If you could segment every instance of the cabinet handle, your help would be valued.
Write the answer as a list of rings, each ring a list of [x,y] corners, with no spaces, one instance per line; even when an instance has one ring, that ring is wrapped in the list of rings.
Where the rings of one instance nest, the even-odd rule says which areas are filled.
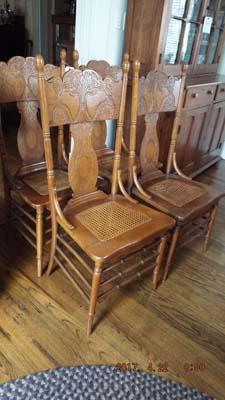
[[[221,88],[220,91],[221,92],[225,92],[225,88]]]
[[[197,93],[193,93],[192,96],[194,98],[198,98],[199,96],[199,94]]]
[[[213,91],[212,90],[208,90],[207,93],[207,94],[212,95],[213,95]]]

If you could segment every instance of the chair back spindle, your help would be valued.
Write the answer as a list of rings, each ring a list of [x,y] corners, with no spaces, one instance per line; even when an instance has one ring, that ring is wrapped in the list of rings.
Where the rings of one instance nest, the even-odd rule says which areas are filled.
[[[126,97],[127,92],[128,74],[130,66],[129,61],[129,56],[127,53],[124,55],[124,59],[122,67],[123,73],[123,83],[121,95],[121,105],[118,118],[116,132],[115,150],[113,166],[112,182],[111,191],[112,196],[116,195],[118,191],[118,175],[120,167],[121,152],[122,146],[123,131],[124,121],[124,117]]]
[[[129,151],[128,167],[129,171],[128,180],[128,191],[130,191],[133,184],[133,167],[135,166],[136,158],[136,128],[137,120],[138,98],[138,83],[139,79],[140,63],[139,61],[134,61],[132,69],[133,69],[132,80],[132,92],[131,113],[130,130]]]
[[[47,169],[47,177],[49,194],[50,204],[53,205],[56,191],[56,185],[54,171],[53,155],[52,152],[50,130],[48,116],[48,110],[46,94],[45,89],[44,64],[43,58],[37,55],[35,59],[36,63],[36,67],[38,72],[38,80],[40,101],[41,117],[43,135],[44,143],[45,156]],[[51,213],[53,220],[57,216],[53,206],[51,208]]]
[[[58,160],[58,164],[61,168],[65,163],[65,159],[64,161],[65,155],[65,151],[64,134],[64,130],[63,126],[59,126],[58,131],[58,147],[57,154]],[[67,54],[65,49],[63,47],[60,51],[60,74],[61,78],[63,77],[65,73],[66,63],[66,58]]]
[[[173,162],[173,158],[174,156],[177,139],[180,124],[182,107],[183,107],[184,96],[184,92],[186,79],[188,67],[185,63],[182,67],[182,74],[180,87],[176,112],[171,135],[168,156],[167,160],[166,173],[168,175],[172,172]]]

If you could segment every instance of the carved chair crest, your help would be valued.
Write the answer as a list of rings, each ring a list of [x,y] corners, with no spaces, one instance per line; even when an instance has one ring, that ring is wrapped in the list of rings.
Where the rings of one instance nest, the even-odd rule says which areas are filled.
[[[108,76],[112,77],[115,80],[120,80],[122,75],[122,70],[120,67],[116,66],[111,66],[107,61],[103,60],[90,60],[87,64],[83,69],[90,69],[95,71],[104,79]]]
[[[122,68],[117,66],[111,66],[107,61],[103,60],[90,60],[86,66],[80,66],[80,69],[83,71],[87,69],[94,70],[104,79],[107,77],[111,77],[115,81],[119,81],[122,76]],[[106,146],[107,127],[105,121],[98,121],[93,124],[93,129],[92,136],[93,146],[97,153],[97,155],[107,154],[111,154],[113,151]],[[102,154],[103,148],[104,150]]]
[[[70,70],[64,74],[63,79],[54,77],[46,81],[46,94],[48,101],[48,108],[50,125],[53,126],[83,122],[99,121],[109,119],[115,119],[118,117],[120,102],[120,97],[122,85],[122,79],[116,80],[107,76],[104,80],[94,71],[88,69],[83,71],[77,70]]]
[[[0,102],[15,102],[29,100],[38,100],[38,91],[37,74],[35,66],[35,60],[33,57],[29,57],[25,58],[20,56],[17,56],[10,59],[8,63],[0,62],[0,83],[1,87],[0,98]],[[44,71],[46,80],[47,79],[53,76],[58,76],[60,72],[59,67],[47,64]]]
[[[146,77],[140,78],[139,83],[139,92],[138,111],[138,115],[144,115],[148,113],[155,113],[173,111],[176,109],[176,102],[177,100],[174,92],[176,84],[178,80],[174,77],[168,77],[165,73],[157,71],[150,71]]]

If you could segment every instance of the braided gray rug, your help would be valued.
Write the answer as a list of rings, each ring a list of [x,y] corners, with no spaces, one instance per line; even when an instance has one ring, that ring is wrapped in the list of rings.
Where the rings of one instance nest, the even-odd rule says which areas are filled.
[[[128,400],[213,400],[213,398],[199,392],[183,385],[163,378],[137,371],[133,372],[128,371],[122,372],[118,371],[115,367],[105,366],[82,366],[76,367],[61,368],[38,373],[4,384],[0,386],[0,400],[72,400],[76,399],[101,400],[107,399],[118,400],[122,399]]]

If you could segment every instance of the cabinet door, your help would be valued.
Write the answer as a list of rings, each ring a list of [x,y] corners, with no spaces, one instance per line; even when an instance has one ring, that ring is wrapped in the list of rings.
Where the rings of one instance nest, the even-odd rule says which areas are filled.
[[[195,43],[198,35],[199,27],[201,23],[203,7],[202,3],[198,0],[173,0],[171,6],[171,16],[168,28],[165,50],[164,51],[164,58],[163,62],[166,64],[174,64],[182,62],[187,63],[192,63],[194,50],[196,43]],[[205,3],[205,0],[202,2]]]
[[[200,158],[200,162],[199,167],[201,167],[208,163],[213,162],[214,159],[220,156],[221,149],[221,145],[225,137],[225,101],[217,103],[212,105],[211,110],[209,114],[208,123],[206,128],[203,132],[200,143],[199,148]]]
[[[207,124],[207,116],[210,106],[207,106],[192,110],[184,111],[181,121],[181,124],[177,140],[176,149],[177,161],[180,168],[185,174],[189,175],[196,171],[198,167],[199,153],[199,145],[202,133],[204,129]]]
[[[221,54],[224,41],[224,36],[225,32],[224,28],[225,16],[225,0],[209,0],[209,5],[206,11],[206,17],[208,17],[211,22],[211,26],[210,30],[205,29],[203,24],[201,32],[196,63],[194,70],[196,73],[207,72],[213,72],[217,70],[212,66],[218,64]],[[207,68],[204,67],[207,66]]]

